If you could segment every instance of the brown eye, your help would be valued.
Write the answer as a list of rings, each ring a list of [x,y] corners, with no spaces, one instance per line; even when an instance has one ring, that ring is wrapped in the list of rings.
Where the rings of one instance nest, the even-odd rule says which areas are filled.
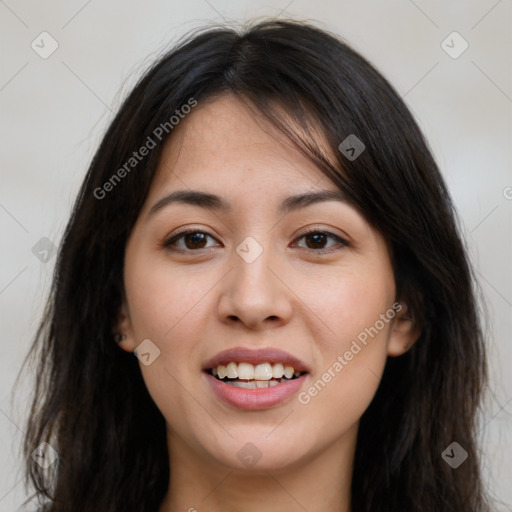
[[[211,235],[202,231],[192,229],[184,231],[173,236],[171,238],[164,242],[163,247],[173,249],[188,251],[199,249],[204,249],[208,237],[214,239]],[[182,240],[184,244],[179,244],[176,242],[181,242]]]
[[[350,243],[336,235],[327,231],[312,230],[303,234],[298,240],[302,239],[306,240],[306,248],[321,253],[328,252],[332,252],[334,246],[334,250],[339,250],[350,245]],[[338,242],[326,248],[324,246],[329,239],[335,240]]]
[[[308,244],[308,248],[317,249],[321,249],[326,242],[327,238],[328,238],[325,233],[311,233],[304,236],[305,240],[310,241],[313,246],[311,248]]]

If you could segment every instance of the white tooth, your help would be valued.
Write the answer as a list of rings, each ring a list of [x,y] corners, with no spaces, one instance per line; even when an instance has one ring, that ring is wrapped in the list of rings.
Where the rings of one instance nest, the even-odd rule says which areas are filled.
[[[238,376],[237,368],[237,364],[234,362],[230,362],[227,366],[227,374],[228,378],[237,378]]]
[[[289,379],[291,379],[293,376],[294,372],[294,368],[290,366],[286,366],[285,368],[284,366],[284,376]]]
[[[275,380],[270,380],[269,383],[269,387],[271,387],[275,386],[279,384],[279,381]]]
[[[217,370],[219,379],[223,379],[225,378],[227,374],[227,370],[226,366],[222,365],[218,365]]]
[[[254,367],[252,364],[246,363],[239,363],[238,366],[238,378],[240,379],[249,380],[254,378]]]
[[[254,376],[253,378],[260,381],[267,381],[271,379],[272,377],[272,366],[268,363],[262,363],[264,364],[259,364],[255,367],[254,372]]]
[[[276,363],[278,364],[274,364],[272,368],[272,376],[275,378],[281,378],[284,374],[284,368],[282,364],[280,363]]]
[[[215,377],[218,373],[217,370],[217,367],[213,367],[215,368],[212,368],[212,373]]]
[[[256,388],[268,388],[269,384],[269,381],[267,380],[257,380],[255,381],[256,385]]]
[[[243,381],[229,381],[228,384],[233,386],[236,387],[248,389],[256,389],[256,381],[247,382]]]

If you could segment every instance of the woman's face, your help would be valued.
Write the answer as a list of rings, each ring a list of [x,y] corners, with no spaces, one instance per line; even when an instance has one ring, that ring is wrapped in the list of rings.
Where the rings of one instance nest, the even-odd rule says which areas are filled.
[[[394,277],[385,241],[356,210],[341,199],[315,200],[290,200],[303,194],[338,193],[338,189],[272,126],[259,121],[232,95],[219,100],[200,104],[175,128],[165,147],[153,184],[127,244],[124,273],[126,298],[119,327],[127,336],[121,346],[128,351],[136,350],[146,387],[167,422],[170,452],[202,464],[242,469],[281,469],[306,462],[334,447],[349,454],[355,443],[358,421],[376,392],[388,355],[399,355],[410,340],[397,311]],[[304,374],[287,382],[279,378],[288,365]],[[245,378],[222,382],[217,378],[227,372]],[[183,192],[182,200],[170,200],[177,191]],[[193,234],[176,236],[185,229]]]

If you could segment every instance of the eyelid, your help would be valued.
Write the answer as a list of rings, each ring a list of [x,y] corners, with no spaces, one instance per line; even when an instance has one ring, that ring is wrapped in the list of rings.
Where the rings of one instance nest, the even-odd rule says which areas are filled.
[[[348,237],[339,235],[329,230],[329,229],[318,226],[310,226],[300,233],[294,240],[299,240],[308,234],[312,234],[316,233],[323,234],[330,238],[335,239],[339,242],[335,245],[325,249],[316,249],[300,248],[306,250],[314,254],[318,254],[331,253],[337,252],[347,247],[351,247],[352,243],[348,239]],[[340,246],[341,244],[341,248],[336,246]]]
[[[188,234],[197,233],[201,233],[211,238],[216,239],[216,237],[202,228],[197,227],[189,227],[175,233],[165,238],[161,247],[169,249],[172,243],[174,243],[181,238]],[[177,251],[190,252],[194,252],[196,251],[184,249],[176,249]]]

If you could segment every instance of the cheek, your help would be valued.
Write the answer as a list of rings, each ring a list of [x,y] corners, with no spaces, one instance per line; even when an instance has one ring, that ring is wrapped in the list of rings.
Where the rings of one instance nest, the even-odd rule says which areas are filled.
[[[191,356],[201,336],[204,319],[209,318],[208,312],[212,306],[206,299],[206,295],[216,281],[213,276],[203,275],[195,275],[191,278],[190,274],[170,268],[168,262],[145,262],[141,255],[133,254],[125,267],[131,269],[125,273],[125,285],[129,305],[132,329],[137,344],[146,339],[150,339],[160,350],[159,356],[150,366],[139,364],[148,390],[162,412],[169,413],[180,406],[181,398],[187,396],[180,387],[180,383],[190,389],[195,383],[190,377],[198,371],[197,362]]]
[[[197,315],[202,315],[204,306],[200,299],[202,286],[198,286],[195,290],[187,287],[184,278],[177,273],[170,274],[155,266],[149,270],[127,276],[126,286],[129,303],[133,334],[138,342],[148,338],[159,348],[160,354],[151,365],[139,364],[147,390],[168,424],[174,424],[178,412],[179,424],[193,422],[193,418],[188,418],[187,400],[190,401],[190,395],[186,392],[194,393],[194,383],[190,378],[196,370],[192,356],[198,337],[199,322]]]
[[[387,267],[377,267],[373,269],[368,267],[360,272],[340,273],[340,278],[335,281],[332,277],[321,284],[313,293],[304,291],[304,297],[308,297],[308,305],[327,328],[322,330],[326,335],[323,341],[335,351],[347,350],[351,342],[378,322],[379,331],[383,331],[386,338],[388,323],[383,327],[380,317],[393,306],[395,290],[393,275]]]
[[[175,338],[178,331],[186,337],[187,330],[193,326],[198,314],[202,308],[202,301],[215,282],[211,275],[197,275],[191,276],[184,272],[170,268],[168,263],[158,263],[152,262],[145,265],[139,260],[137,266],[131,266],[131,272],[125,275],[126,291],[129,298],[129,303],[132,325],[136,335],[155,339],[166,345]]]
[[[378,387],[387,359],[387,346],[392,324],[386,313],[392,312],[395,291],[392,273],[387,267],[376,267],[372,270],[367,268],[365,272],[345,274],[335,286],[331,285],[323,288],[322,292],[311,296],[316,302],[319,318],[329,328],[323,330],[327,335],[316,338],[317,345],[321,353],[321,361],[306,390],[299,398],[299,403],[312,414],[313,418],[325,417],[324,425],[335,436],[335,431],[347,429],[362,415],[370,403]]]

